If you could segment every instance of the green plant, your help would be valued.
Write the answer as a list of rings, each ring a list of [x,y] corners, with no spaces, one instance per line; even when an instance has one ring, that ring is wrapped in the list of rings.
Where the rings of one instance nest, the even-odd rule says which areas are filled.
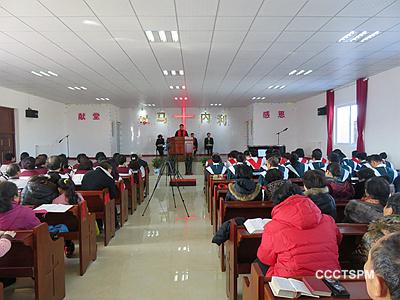
[[[201,160],[202,165],[205,166],[206,162],[208,161],[209,157],[202,157]]]
[[[158,157],[157,157],[152,160],[152,164],[154,169],[157,169],[161,168],[163,161],[163,159]]]

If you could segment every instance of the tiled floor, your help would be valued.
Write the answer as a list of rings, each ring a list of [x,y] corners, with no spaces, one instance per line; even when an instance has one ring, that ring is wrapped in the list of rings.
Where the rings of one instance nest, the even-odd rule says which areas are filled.
[[[144,217],[141,216],[146,203],[142,204],[122,229],[118,231],[116,236],[106,249],[99,241],[98,246],[98,260],[88,267],[88,271],[82,278],[78,274],[78,259],[67,260],[66,273],[66,279],[67,299],[75,300],[82,299],[100,300],[105,299],[138,299],[143,300],[152,299],[189,299],[225,300],[225,274],[220,271],[216,245],[211,244],[212,232],[205,204],[203,190],[203,180],[201,176],[197,176],[197,187],[187,187],[181,190],[191,217],[187,219],[181,200],[177,197],[177,209],[173,203],[171,189],[165,186],[165,179],[157,190]],[[33,299],[33,291],[29,289],[18,289],[6,292],[5,299]],[[17,287],[29,285],[31,282],[19,281]],[[154,186],[155,176],[151,179],[150,189]]]

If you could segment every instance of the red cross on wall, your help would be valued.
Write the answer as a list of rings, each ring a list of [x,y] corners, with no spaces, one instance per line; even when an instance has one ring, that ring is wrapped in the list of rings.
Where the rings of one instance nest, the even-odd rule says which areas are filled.
[[[187,115],[186,112],[186,105],[187,97],[179,97],[174,99],[177,100],[181,101],[181,111],[182,109],[181,115],[174,115],[174,118],[181,118],[182,120],[182,122],[181,122],[184,126],[185,130],[186,128],[186,119],[190,118],[194,118],[194,115]]]

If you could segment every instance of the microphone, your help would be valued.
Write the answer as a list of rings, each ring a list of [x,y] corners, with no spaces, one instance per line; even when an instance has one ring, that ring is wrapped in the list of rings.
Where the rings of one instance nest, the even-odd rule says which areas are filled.
[[[284,132],[288,130],[288,128],[286,128],[281,132]]]
[[[70,136],[68,135],[67,135],[58,141],[60,142],[58,143],[60,143],[66,138]]]

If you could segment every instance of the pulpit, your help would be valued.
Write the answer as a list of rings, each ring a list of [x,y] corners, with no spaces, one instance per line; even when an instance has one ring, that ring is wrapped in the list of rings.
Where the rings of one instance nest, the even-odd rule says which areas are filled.
[[[193,138],[189,137],[171,137],[167,139],[167,144],[168,154],[172,156],[177,156],[179,157],[191,155],[193,154]]]

